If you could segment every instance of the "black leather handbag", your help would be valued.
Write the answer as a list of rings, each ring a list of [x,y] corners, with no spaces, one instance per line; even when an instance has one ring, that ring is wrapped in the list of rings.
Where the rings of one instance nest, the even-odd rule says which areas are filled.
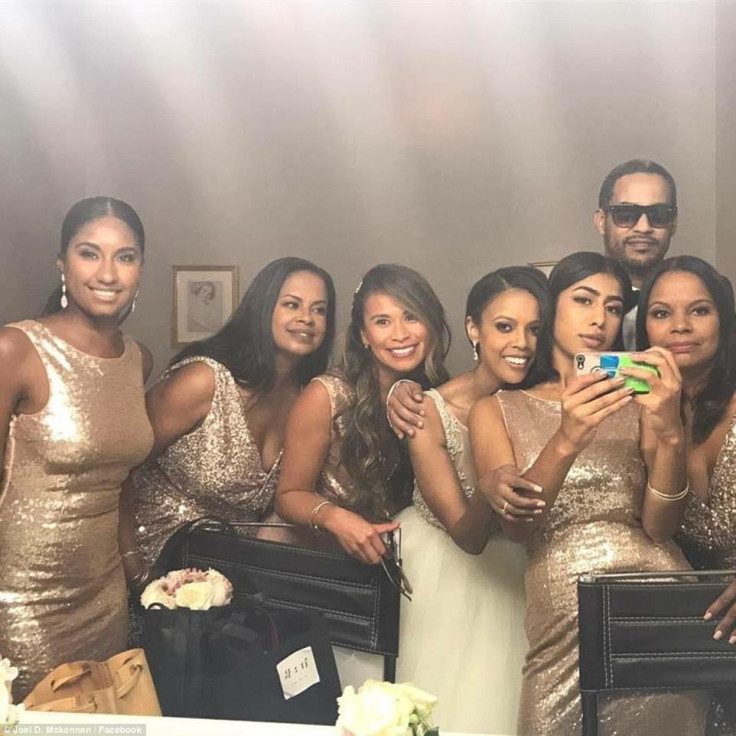
[[[715,622],[703,620],[704,612],[731,582],[736,570],[718,571],[651,572],[592,575],[582,576],[578,583],[579,619],[579,663],[583,718],[583,734],[597,734],[597,694],[601,692],[648,690],[725,689],[736,687],[736,647],[728,645],[727,640],[715,641],[713,637]]]
[[[395,661],[398,656],[400,581],[401,574],[398,541],[391,535],[386,546],[394,550],[391,558],[376,566],[369,566],[342,552],[322,551],[254,538],[256,531],[263,526],[255,523],[229,523],[208,517],[188,522],[179,528],[164,546],[155,568],[157,574],[163,574],[168,570],[190,567],[217,569],[233,583],[235,599],[261,593],[265,598],[264,607],[273,611],[289,611],[306,610],[321,613],[326,620],[331,642],[351,649],[384,655],[384,679],[395,679]]]

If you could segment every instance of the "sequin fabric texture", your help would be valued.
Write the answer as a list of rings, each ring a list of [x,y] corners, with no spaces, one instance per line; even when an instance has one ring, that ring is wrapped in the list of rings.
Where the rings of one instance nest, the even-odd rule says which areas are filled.
[[[436,404],[445,431],[447,451],[457,472],[459,482],[466,498],[471,498],[475,484],[475,474],[470,451],[467,428],[463,426],[450,410],[441,394],[433,388],[425,392]],[[412,499],[414,506],[424,521],[444,531],[444,527],[431,511],[427,505],[418,486],[415,481]]]
[[[259,450],[248,424],[247,409],[253,396],[240,389],[228,369],[213,359],[196,356],[181,361],[162,375],[161,380],[185,365],[199,361],[209,366],[215,375],[215,389],[209,412],[198,428],[180,438],[160,454],[143,465],[133,476],[136,493],[137,536],[141,548],[149,562],[155,562],[165,541],[182,524],[203,516],[212,516],[235,522],[258,521],[271,502],[276,489],[279,459],[269,472],[263,468]]]
[[[658,571],[690,568],[675,543],[654,544],[641,528],[640,511],[646,472],[638,449],[639,435],[638,407],[633,402],[601,423],[593,442],[577,457],[544,524],[539,526],[526,545],[529,557],[525,577],[527,604],[525,626],[529,647],[524,668],[518,732],[524,736],[564,736],[581,733],[581,713],[579,700],[576,581],[579,575],[588,572]],[[602,698],[600,710],[601,734],[624,736],[663,734],[670,736],[693,736],[703,733],[707,704],[702,693],[690,693]],[[497,393],[519,468],[530,466],[560,425],[560,403],[539,399],[523,391],[501,391]]]
[[[14,325],[29,337],[44,365],[49,385],[48,405],[34,415],[17,415],[12,419],[5,453],[0,500],[0,652],[21,669],[13,688],[16,699],[23,698],[34,684],[56,666],[65,662],[87,659],[102,660],[125,648],[128,624],[125,583],[117,541],[119,488],[133,466],[141,462],[151,449],[152,432],[145,410],[140,352],[134,340],[126,336],[124,353],[120,358],[102,359],[81,352],[54,335],[40,323],[27,321]]]
[[[690,493],[685,507],[677,540],[683,544],[694,567],[702,569],[736,569],[736,416],[733,417],[710,478],[707,500],[701,500],[695,493]],[[708,733],[723,736],[736,736],[736,692],[715,694],[709,718]]]
[[[678,540],[694,551],[695,567],[710,567],[716,569],[736,568],[736,415],[732,421],[717,459],[710,480],[707,500],[703,501],[695,493],[690,493],[683,514]]]
[[[350,406],[354,399],[354,392],[348,383],[339,376],[331,374],[325,374],[312,379],[323,385],[328,393],[331,406],[331,414],[330,441],[327,453],[320,476],[316,485],[315,492],[340,505],[347,506],[349,496],[354,486],[353,481],[342,464],[341,459],[342,440],[345,433],[345,422],[344,413]]]

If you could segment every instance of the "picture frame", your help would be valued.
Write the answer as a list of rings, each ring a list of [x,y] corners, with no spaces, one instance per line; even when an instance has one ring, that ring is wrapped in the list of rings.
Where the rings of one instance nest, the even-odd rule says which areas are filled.
[[[527,265],[541,270],[548,278],[554,266],[557,264],[557,261],[537,261],[535,262],[528,262]]]
[[[238,303],[238,266],[173,266],[173,290],[171,332],[171,346],[178,349],[190,343],[207,338],[219,330],[231,316]]]

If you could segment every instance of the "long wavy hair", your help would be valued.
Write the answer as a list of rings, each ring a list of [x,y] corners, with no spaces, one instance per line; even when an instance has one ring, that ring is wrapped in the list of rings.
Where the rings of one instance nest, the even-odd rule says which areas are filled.
[[[471,319],[476,326],[480,326],[483,312],[488,304],[497,296],[508,290],[517,289],[525,291],[532,295],[538,303],[540,317],[539,334],[549,333],[553,327],[552,316],[553,310],[547,278],[539,269],[527,266],[513,266],[498,269],[485,275],[475,283],[468,294],[465,313],[467,318]],[[526,383],[526,377],[524,382],[503,388],[514,388],[523,387]],[[475,344],[476,358],[480,359],[480,344]],[[530,372],[535,365],[536,351],[530,367]]]
[[[366,514],[377,518],[385,517],[387,507],[400,508],[411,492],[409,459],[388,425],[385,406],[381,397],[376,362],[371,351],[364,348],[360,332],[365,327],[364,314],[366,301],[373,294],[384,294],[395,300],[427,327],[430,335],[430,350],[422,364],[405,377],[418,382],[425,389],[445,383],[449,378],[444,362],[450,346],[451,334],[442,305],[426,279],[413,269],[397,264],[380,264],[368,271],[355,293],[340,373],[355,391],[355,400],[344,414],[346,430],[341,451],[341,462],[354,482],[354,491],[349,503]]]
[[[705,383],[694,397],[692,437],[695,443],[699,444],[706,440],[723,416],[736,390],[736,316],[734,312],[734,294],[731,282],[703,259],[686,255],[667,258],[647,277],[641,288],[636,324],[637,346],[643,351],[651,345],[646,329],[646,319],[653,288],[660,277],[665,273],[680,272],[693,274],[702,281],[714,301],[719,317],[719,343]]]
[[[106,196],[94,196],[76,202],[67,213],[62,224],[58,257],[64,261],[71,240],[83,226],[92,221],[103,217],[112,216],[124,222],[133,233],[143,256],[145,249],[145,231],[141,220],[133,207],[121,200]],[[49,297],[43,311],[43,315],[51,315],[61,310],[60,302],[62,294],[62,288],[60,284]],[[124,312],[123,319],[127,316],[128,312]]]
[[[631,282],[629,276],[619,263],[596,252],[576,252],[560,260],[553,269],[548,279],[552,307],[550,317],[549,328],[541,332],[537,344],[536,359],[522,387],[532,386],[559,378],[559,374],[553,365],[553,349],[555,342],[555,332],[556,312],[560,294],[579,281],[599,273],[611,275],[620,283],[625,309],[633,305]],[[622,332],[620,328],[611,350],[623,350]]]
[[[170,366],[190,356],[208,356],[224,365],[241,385],[255,391],[267,391],[272,388],[276,377],[275,365],[277,352],[273,337],[272,317],[283,284],[292,273],[305,271],[316,274],[325,284],[327,295],[326,330],[324,340],[317,350],[301,359],[297,365],[296,371],[300,384],[304,385],[317,375],[325,371],[330,357],[335,334],[335,289],[331,276],[324,270],[307,260],[296,257],[285,257],[273,261],[264,267],[254,278],[229,321],[216,333],[208,338],[188,345],[173,358]]]

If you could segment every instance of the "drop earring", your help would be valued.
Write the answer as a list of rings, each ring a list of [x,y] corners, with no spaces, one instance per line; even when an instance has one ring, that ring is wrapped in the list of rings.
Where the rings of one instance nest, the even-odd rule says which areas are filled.
[[[63,273],[61,275],[61,292],[60,303],[61,309],[66,309],[68,306],[68,299],[66,293],[66,288],[65,277]]]
[[[131,314],[135,312],[137,299],[140,291],[136,291],[132,301],[131,306],[129,311]]]
[[[472,342],[473,358],[473,360],[477,362],[479,359],[479,343],[477,342]]]

